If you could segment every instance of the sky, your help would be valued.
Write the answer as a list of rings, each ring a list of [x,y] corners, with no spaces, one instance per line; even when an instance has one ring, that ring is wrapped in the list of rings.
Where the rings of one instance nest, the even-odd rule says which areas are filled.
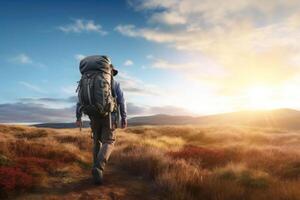
[[[296,0],[268,0],[264,1],[254,0],[214,0],[122,0],[49,1],[26,0],[28,1],[1,0],[0,5],[0,81],[0,123],[17,122],[51,122],[74,121],[74,106],[77,100],[75,92],[80,75],[78,67],[80,59],[90,55],[108,55],[120,73],[115,79],[120,82],[126,98],[129,117],[143,115],[161,114],[182,115],[203,115],[253,109],[264,109],[287,108],[300,109],[300,95],[297,87],[300,82],[300,42],[300,2]]]

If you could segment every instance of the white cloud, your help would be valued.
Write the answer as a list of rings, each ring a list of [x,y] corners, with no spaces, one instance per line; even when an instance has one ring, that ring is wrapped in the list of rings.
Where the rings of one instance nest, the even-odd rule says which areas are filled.
[[[10,62],[22,65],[29,65],[40,68],[44,68],[48,67],[44,64],[40,62],[38,62],[32,59],[31,57],[24,53],[20,53],[22,54],[19,54],[15,56],[8,60],[10,61]]]
[[[77,54],[73,57],[78,61],[80,61],[87,56],[84,55],[82,54]]]
[[[147,84],[140,80],[135,77],[129,76],[128,74],[124,73],[119,73],[117,77],[116,76],[116,80],[120,82],[120,85],[122,89],[124,89],[125,92],[132,95],[143,96],[158,96],[162,94],[162,92],[160,88],[155,85],[149,84]]]
[[[27,55],[23,53],[20,54],[11,59],[12,61],[17,63],[20,64],[32,64],[33,62],[31,58]]]
[[[62,91],[64,95],[69,95],[67,96],[72,95],[76,95],[76,91],[77,85],[69,85],[61,87],[61,91]]]
[[[21,99],[15,103],[10,103],[0,104],[0,123],[21,123],[19,122],[28,123],[57,122],[61,123],[70,122],[74,121],[74,117],[75,109],[74,104],[63,104],[68,103],[70,99],[60,99],[48,98],[32,99],[28,99]],[[131,117],[143,115],[161,114],[180,115],[188,115],[193,114],[181,107],[169,106],[153,106],[139,105],[128,101],[127,106],[128,114],[129,118]]]
[[[70,122],[74,120],[74,115],[75,109],[74,107],[60,108],[52,108],[39,103],[34,103],[19,101],[21,102],[12,103],[0,104],[0,122],[3,123],[16,123],[23,122],[31,123],[52,122]]]
[[[137,104],[130,102],[128,102],[127,105],[128,115],[129,113],[130,117],[148,115],[146,116],[153,115],[161,114],[172,115],[193,115],[195,114],[181,107],[173,106],[169,105],[153,106],[143,105]]]
[[[127,60],[122,64],[125,66],[130,66],[134,64],[132,60],[129,59]]]
[[[186,23],[186,19],[182,16],[181,17],[178,13],[172,12],[163,12],[159,13],[156,13],[152,15],[149,21],[153,23],[159,23],[171,25],[184,24]]]
[[[165,32],[154,28],[155,29],[147,28],[138,28],[134,25],[129,24],[125,25],[119,25],[114,29],[123,35],[131,37],[140,37],[145,39],[151,41],[162,43],[166,43],[178,41],[178,42],[181,41],[185,40],[184,34],[183,33],[176,35],[175,35],[172,33]]]
[[[180,2],[180,0],[128,0],[129,5],[133,6],[135,9],[139,10],[148,9],[152,9],[165,8],[172,7]]]
[[[170,43],[178,49],[194,51],[204,51],[219,47],[215,46],[221,42],[230,40],[232,44],[246,42],[241,46],[250,45],[260,48],[271,47],[275,45],[284,45],[295,46],[299,38],[299,20],[300,18],[298,10],[300,2],[296,0],[284,1],[285,0],[274,1],[244,0],[237,1],[235,0],[229,0],[225,2],[221,0],[212,1],[208,0],[202,0],[200,4],[198,0],[173,1],[169,0],[147,0],[143,1],[137,0],[131,0],[130,5],[139,10],[151,10],[150,21],[158,23],[163,23],[167,26],[157,28],[158,26],[138,28],[134,25],[119,25],[115,28],[119,32],[130,37],[141,37],[151,41],[165,43]],[[186,24],[178,29],[170,29],[170,26],[177,23]],[[169,21],[162,16],[169,16]],[[279,7],[281,12],[277,13]],[[182,19],[178,20],[179,15]]]
[[[300,55],[298,55],[300,54],[296,55],[290,58],[290,64],[296,67],[299,67],[300,65]]]
[[[295,67],[299,61],[297,53],[300,51],[300,17],[299,13],[300,1],[294,0],[286,1],[282,0],[274,1],[244,0],[237,1],[233,0],[224,1],[220,0],[213,1],[209,0],[203,0],[200,4],[198,0],[173,1],[171,0],[131,0],[130,5],[134,7],[137,11],[148,11],[151,23],[146,24],[146,26],[138,27],[132,24],[120,24],[114,29],[127,37],[139,37],[151,41],[164,44],[190,54],[198,55],[202,55],[214,61],[217,66],[221,66],[221,72],[226,71],[226,76],[221,77],[213,75],[219,71],[209,73],[207,79],[219,87],[222,94],[239,93],[254,83],[258,83],[275,86],[290,79],[296,74],[300,73],[299,68]],[[195,79],[202,80],[202,75],[205,68],[201,62],[196,61],[187,61],[186,64],[179,64],[163,59],[153,59],[153,67],[163,69],[181,70],[189,74],[190,78]],[[169,21],[162,17],[156,17],[166,15],[166,13],[176,13],[176,16],[170,17]],[[182,17],[182,21],[178,20],[177,16]],[[180,24],[180,26],[173,27],[174,24]],[[210,68],[209,64],[206,68]]]
[[[299,6],[299,0],[291,0],[287,1],[283,0],[273,1],[269,0],[265,1],[255,0],[229,0],[225,1],[221,0],[202,0],[200,3],[199,0],[187,0],[183,1],[179,0],[130,0],[130,5],[138,10],[148,10],[153,11],[152,16],[157,14],[166,13],[175,13],[180,16],[184,17],[189,23],[201,25],[203,28],[205,25],[225,25],[232,22],[244,21],[245,19],[258,20],[261,15],[263,17],[259,20],[273,20],[272,16],[273,17],[278,15],[279,16],[283,14],[288,14],[293,12],[297,12],[297,6]],[[278,12],[279,7],[281,12],[279,14]],[[209,28],[214,28],[213,26]]]
[[[162,69],[169,70],[175,70],[179,71],[183,74],[190,75],[191,73],[198,74],[202,74],[202,76],[206,76],[208,75],[217,77],[221,77],[226,76],[226,72],[223,68],[212,61],[202,56],[198,56],[198,58],[192,60],[181,58],[181,61],[178,61],[174,60],[171,62],[165,59],[159,58],[153,56],[151,57],[152,63],[152,68]]]
[[[103,30],[102,26],[100,24],[96,24],[93,20],[75,19],[72,24],[63,25],[58,27],[58,29],[66,33],[70,33],[72,32],[76,33],[89,32],[95,32],[100,34],[101,35],[106,35],[107,33],[107,32]]]
[[[55,109],[67,108],[68,107],[74,106],[77,101],[77,97],[75,96],[71,96],[67,98],[53,98],[49,97],[37,98],[23,98],[19,99],[19,101],[25,104],[33,104],[42,106],[46,108]]]
[[[124,35],[131,37],[134,37],[138,36],[138,32],[135,29],[135,25],[129,24],[125,25],[119,25],[115,27],[115,30],[119,32]]]
[[[149,59],[153,59],[155,57],[151,54],[149,54],[145,56],[147,57],[145,58]]]
[[[38,86],[24,81],[23,81],[21,81],[18,83],[33,91],[40,93],[47,93],[43,90]]]
[[[154,68],[163,69],[181,69],[192,68],[196,68],[197,66],[197,64],[195,63],[170,63],[169,61],[162,59],[155,59],[155,60],[152,65]]]

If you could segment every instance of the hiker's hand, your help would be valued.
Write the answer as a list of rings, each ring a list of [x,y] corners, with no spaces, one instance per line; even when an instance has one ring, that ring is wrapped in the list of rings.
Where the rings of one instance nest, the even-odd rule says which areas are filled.
[[[75,123],[77,127],[81,127],[82,125],[82,121],[81,120],[77,120]]]
[[[122,119],[121,122],[121,128],[123,129],[127,127],[127,119]]]

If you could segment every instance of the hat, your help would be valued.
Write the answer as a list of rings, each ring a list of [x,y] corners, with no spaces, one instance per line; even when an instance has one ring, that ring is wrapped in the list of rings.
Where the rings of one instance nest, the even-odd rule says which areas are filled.
[[[114,65],[111,64],[111,67],[113,72],[113,76],[116,76],[118,74],[118,70],[116,69],[115,69]]]

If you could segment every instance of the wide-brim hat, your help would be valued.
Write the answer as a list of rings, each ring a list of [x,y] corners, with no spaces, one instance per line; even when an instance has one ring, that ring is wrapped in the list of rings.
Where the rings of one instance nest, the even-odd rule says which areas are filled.
[[[114,67],[115,66],[111,64],[113,75],[114,76],[116,76],[118,74],[118,70]]]

